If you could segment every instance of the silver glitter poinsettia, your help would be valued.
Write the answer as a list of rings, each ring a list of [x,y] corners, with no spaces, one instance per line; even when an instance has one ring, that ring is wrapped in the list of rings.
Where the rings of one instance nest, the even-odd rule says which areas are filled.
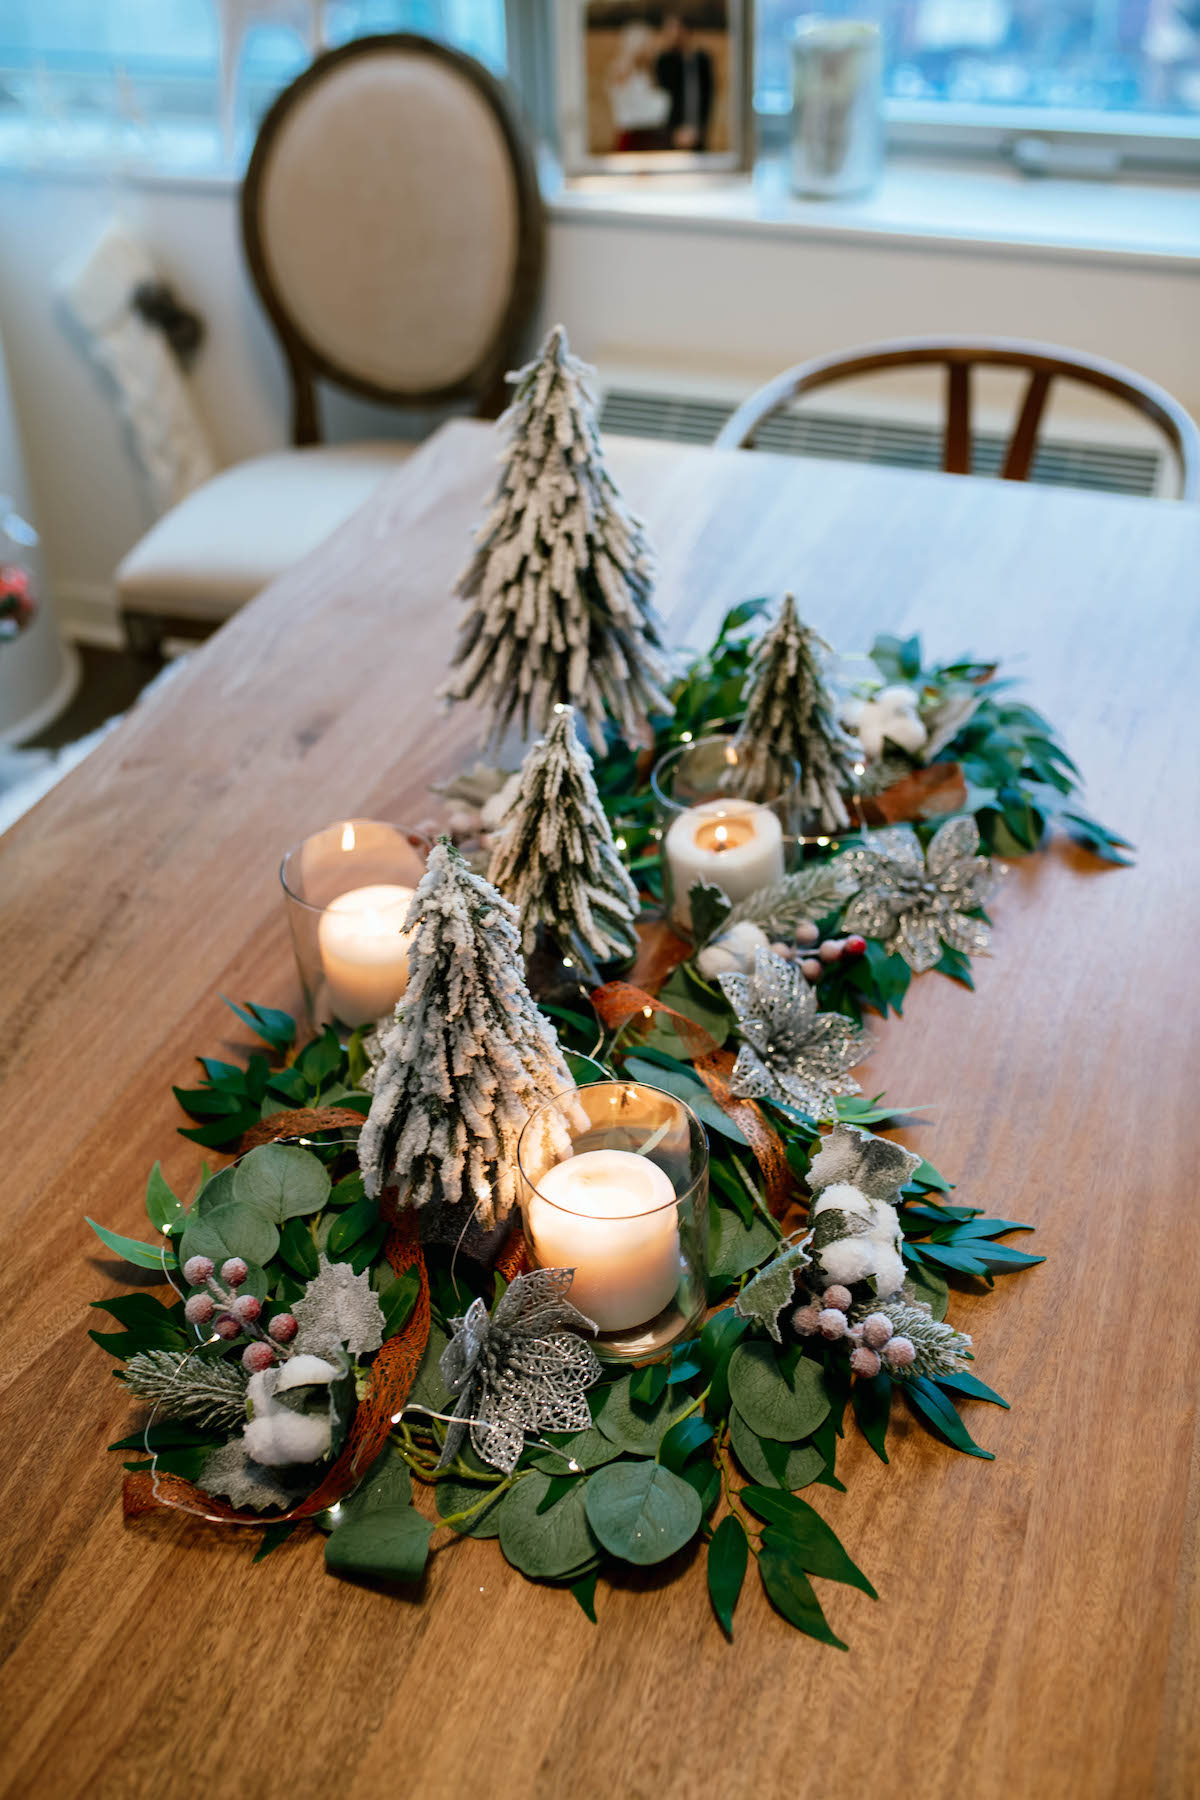
[[[476,1299],[463,1317],[453,1321],[456,1330],[439,1362],[441,1373],[458,1400],[438,1465],[445,1466],[457,1455],[469,1427],[474,1448],[484,1461],[508,1474],[519,1460],[526,1434],[543,1430],[574,1432],[587,1429],[592,1422],[584,1392],[603,1372],[592,1347],[566,1326],[595,1332],[596,1325],[565,1299],[573,1278],[573,1269],[546,1269],[515,1277],[490,1317],[482,1300]]]
[[[843,916],[843,930],[882,941],[889,953],[899,952],[915,973],[925,973],[941,959],[943,943],[966,955],[986,950],[991,938],[985,922],[968,916],[969,910],[984,905],[996,879],[990,861],[979,853],[979,834],[974,819],[965,814],[951,819],[938,829],[924,854],[913,830],[902,825],[873,833],[865,846],[847,851],[841,860],[863,884]]]
[[[816,993],[797,965],[768,950],[758,949],[753,974],[729,972],[717,978],[734,1011],[742,1041],[730,1084],[735,1095],[755,1099],[767,1098],[795,1106],[816,1121],[836,1118],[836,1095],[859,1093],[859,1085],[846,1072],[865,1055],[870,1041],[862,1029],[840,1014],[818,1012]]]

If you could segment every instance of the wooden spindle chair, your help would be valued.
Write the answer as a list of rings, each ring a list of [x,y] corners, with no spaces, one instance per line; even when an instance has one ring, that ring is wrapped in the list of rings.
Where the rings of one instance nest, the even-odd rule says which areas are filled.
[[[923,365],[940,365],[946,369],[946,405],[942,466],[947,473],[969,474],[971,459],[971,377],[974,366],[1024,369],[1029,377],[1001,470],[1002,480],[1022,481],[1029,478],[1048,396],[1054,380],[1070,380],[1105,392],[1149,418],[1166,437],[1178,468],[1180,500],[1200,499],[1200,431],[1190,415],[1167,391],[1119,364],[1052,346],[1020,340],[995,339],[989,343],[965,338],[914,338],[877,344],[796,364],[759,389],[738,408],[716,438],[716,448],[752,448],[755,435],[768,417],[804,394],[830,384],[881,371]]]

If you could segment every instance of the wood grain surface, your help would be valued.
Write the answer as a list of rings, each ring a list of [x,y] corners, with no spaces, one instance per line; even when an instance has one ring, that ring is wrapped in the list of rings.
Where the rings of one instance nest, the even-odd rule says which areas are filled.
[[[1196,1103],[1200,513],[1191,508],[868,468],[614,441],[613,467],[660,549],[660,600],[676,639],[702,646],[732,601],[792,586],[804,615],[841,648],[865,647],[876,630],[922,631],[931,655],[999,655],[1058,724],[1089,778],[1093,810],[1139,844],[1136,870],[1110,871],[1068,846],[1012,870],[995,905],[995,956],[978,964],[975,995],[932,974],[915,983],[902,1021],[882,1025],[863,1086],[937,1109],[905,1135],[988,1211],[1036,1222],[1041,1268],[953,1298],[953,1318],[977,1335],[978,1373],[1014,1402],[1011,1413],[970,1403],[968,1421],[997,1462],[960,1457],[900,1417],[885,1469],[858,1440],[844,1452],[848,1494],[810,1490],[882,1597],[821,1584],[846,1656],[794,1634],[748,1581],[731,1646],[712,1623],[700,1561],[599,1586],[597,1628],[566,1594],[526,1583],[488,1542],[457,1541],[434,1555],[421,1595],[403,1599],[326,1578],[311,1534],[250,1565],[252,1537],[165,1515],[122,1524],[119,1457],[104,1454],[131,1415],[104,1355],[88,1341],[86,1302],[131,1284],[130,1270],[99,1255],[82,1214],[137,1235],[152,1160],[189,1192],[202,1154],[179,1136],[171,1083],[190,1084],[195,1053],[236,1054],[248,1045],[217,994],[293,1006],[298,999],[275,870],[287,845],[344,813],[415,819],[429,812],[426,785],[475,753],[479,717],[435,704],[458,617],[450,592],[491,477],[496,444],[486,427],[460,423],[438,434],[341,533],[224,629],[4,839],[0,852],[4,1094],[0,1509],[0,1757],[4,1794],[105,1799],[251,1792],[261,1800],[594,1796],[1182,1796],[1200,1793],[1197,1399],[1200,1337]]]

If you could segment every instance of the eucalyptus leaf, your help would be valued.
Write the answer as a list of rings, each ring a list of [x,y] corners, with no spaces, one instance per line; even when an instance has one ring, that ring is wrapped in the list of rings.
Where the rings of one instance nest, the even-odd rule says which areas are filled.
[[[648,1461],[613,1463],[597,1471],[586,1483],[587,1520],[603,1547],[624,1560],[642,1566],[660,1562],[684,1546],[698,1531],[702,1517],[701,1501],[694,1488],[660,1464]]]
[[[194,1225],[189,1222],[181,1243],[181,1258],[185,1263],[193,1254],[203,1254],[215,1257],[213,1251],[200,1245],[199,1236],[226,1246],[225,1256],[237,1256],[262,1265],[271,1261],[279,1249],[279,1233],[273,1222],[256,1206],[242,1204],[235,1200],[206,1212]]]
[[[338,1529],[380,1510],[406,1506],[412,1500],[412,1481],[408,1466],[397,1447],[389,1442],[370,1467],[358,1487],[330,1511],[336,1513],[336,1525]]]
[[[810,1444],[788,1445],[775,1440],[760,1440],[735,1407],[730,1414],[730,1438],[737,1459],[749,1479],[763,1486],[774,1486],[793,1491],[806,1487],[818,1479],[825,1466],[825,1461],[819,1450]],[[766,1444],[783,1451],[783,1460],[778,1473],[771,1466]]]
[[[659,1447],[658,1460],[674,1473],[682,1473],[684,1466],[694,1454],[711,1441],[713,1436],[713,1427],[698,1414],[694,1414],[677,1422],[665,1435]]]
[[[625,1376],[598,1392],[599,1406],[593,1421],[600,1432],[620,1449],[635,1454],[653,1456],[672,1421],[672,1412],[682,1409],[667,1388],[652,1405],[635,1405],[631,1393],[631,1376]]]
[[[807,1437],[829,1413],[829,1401],[825,1393],[819,1365],[804,1355],[798,1358],[790,1379],[784,1373],[776,1352],[760,1341],[740,1345],[734,1352],[729,1364],[729,1387],[734,1404],[756,1436],[791,1442]]]
[[[735,1211],[710,1201],[709,1220],[710,1235],[709,1266],[710,1291],[719,1293],[739,1276],[761,1263],[779,1244],[779,1236],[756,1211],[748,1227]]]
[[[330,1176],[321,1161],[309,1151],[299,1147],[273,1143],[256,1147],[236,1165],[233,1178],[233,1198],[240,1203],[258,1206],[278,1226],[290,1218],[309,1215],[323,1208],[330,1193]]]
[[[165,1239],[160,1245],[146,1243],[125,1237],[99,1225],[88,1216],[86,1221],[104,1245],[123,1259],[137,1266],[161,1271],[165,1266],[169,1271],[179,1267],[179,1260],[175,1252],[167,1247]]]
[[[164,1234],[181,1231],[188,1216],[163,1175],[160,1161],[156,1161],[148,1177],[145,1200],[146,1212],[152,1227]]]
[[[759,1573],[767,1597],[788,1622],[807,1635],[844,1651],[849,1647],[836,1636],[828,1624],[810,1581],[788,1540],[780,1534],[769,1531],[764,1534],[763,1546],[758,1558]]]
[[[545,1513],[538,1511],[553,1478],[538,1471],[522,1476],[505,1497],[498,1511],[500,1545],[506,1559],[521,1572],[535,1579],[557,1578],[570,1573],[596,1552],[596,1541],[589,1525],[585,1495],[595,1477],[574,1480],[568,1493]]]
[[[552,1476],[560,1474],[567,1468],[567,1459],[576,1462],[585,1472],[613,1460],[622,1453],[619,1447],[611,1441],[599,1430],[594,1428],[570,1435],[551,1433],[545,1433],[546,1443],[555,1446],[554,1450],[538,1445],[530,1445],[526,1454],[530,1465]]]

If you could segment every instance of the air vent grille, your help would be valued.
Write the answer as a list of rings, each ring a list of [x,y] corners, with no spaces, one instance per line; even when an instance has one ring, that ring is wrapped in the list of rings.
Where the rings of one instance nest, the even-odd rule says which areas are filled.
[[[916,469],[939,469],[942,439],[938,430],[922,423],[784,410],[767,420],[757,433],[758,448],[778,453],[867,462]],[[1048,438],[1039,443],[1031,478],[1041,484],[1091,488],[1136,496],[1151,496],[1156,492],[1160,459],[1155,450]],[[730,403],[685,395],[612,388],[605,392],[599,420],[601,431],[692,444],[710,444],[734,410]],[[972,472],[985,476],[999,473],[1007,441],[1002,433],[982,431],[973,436]]]

